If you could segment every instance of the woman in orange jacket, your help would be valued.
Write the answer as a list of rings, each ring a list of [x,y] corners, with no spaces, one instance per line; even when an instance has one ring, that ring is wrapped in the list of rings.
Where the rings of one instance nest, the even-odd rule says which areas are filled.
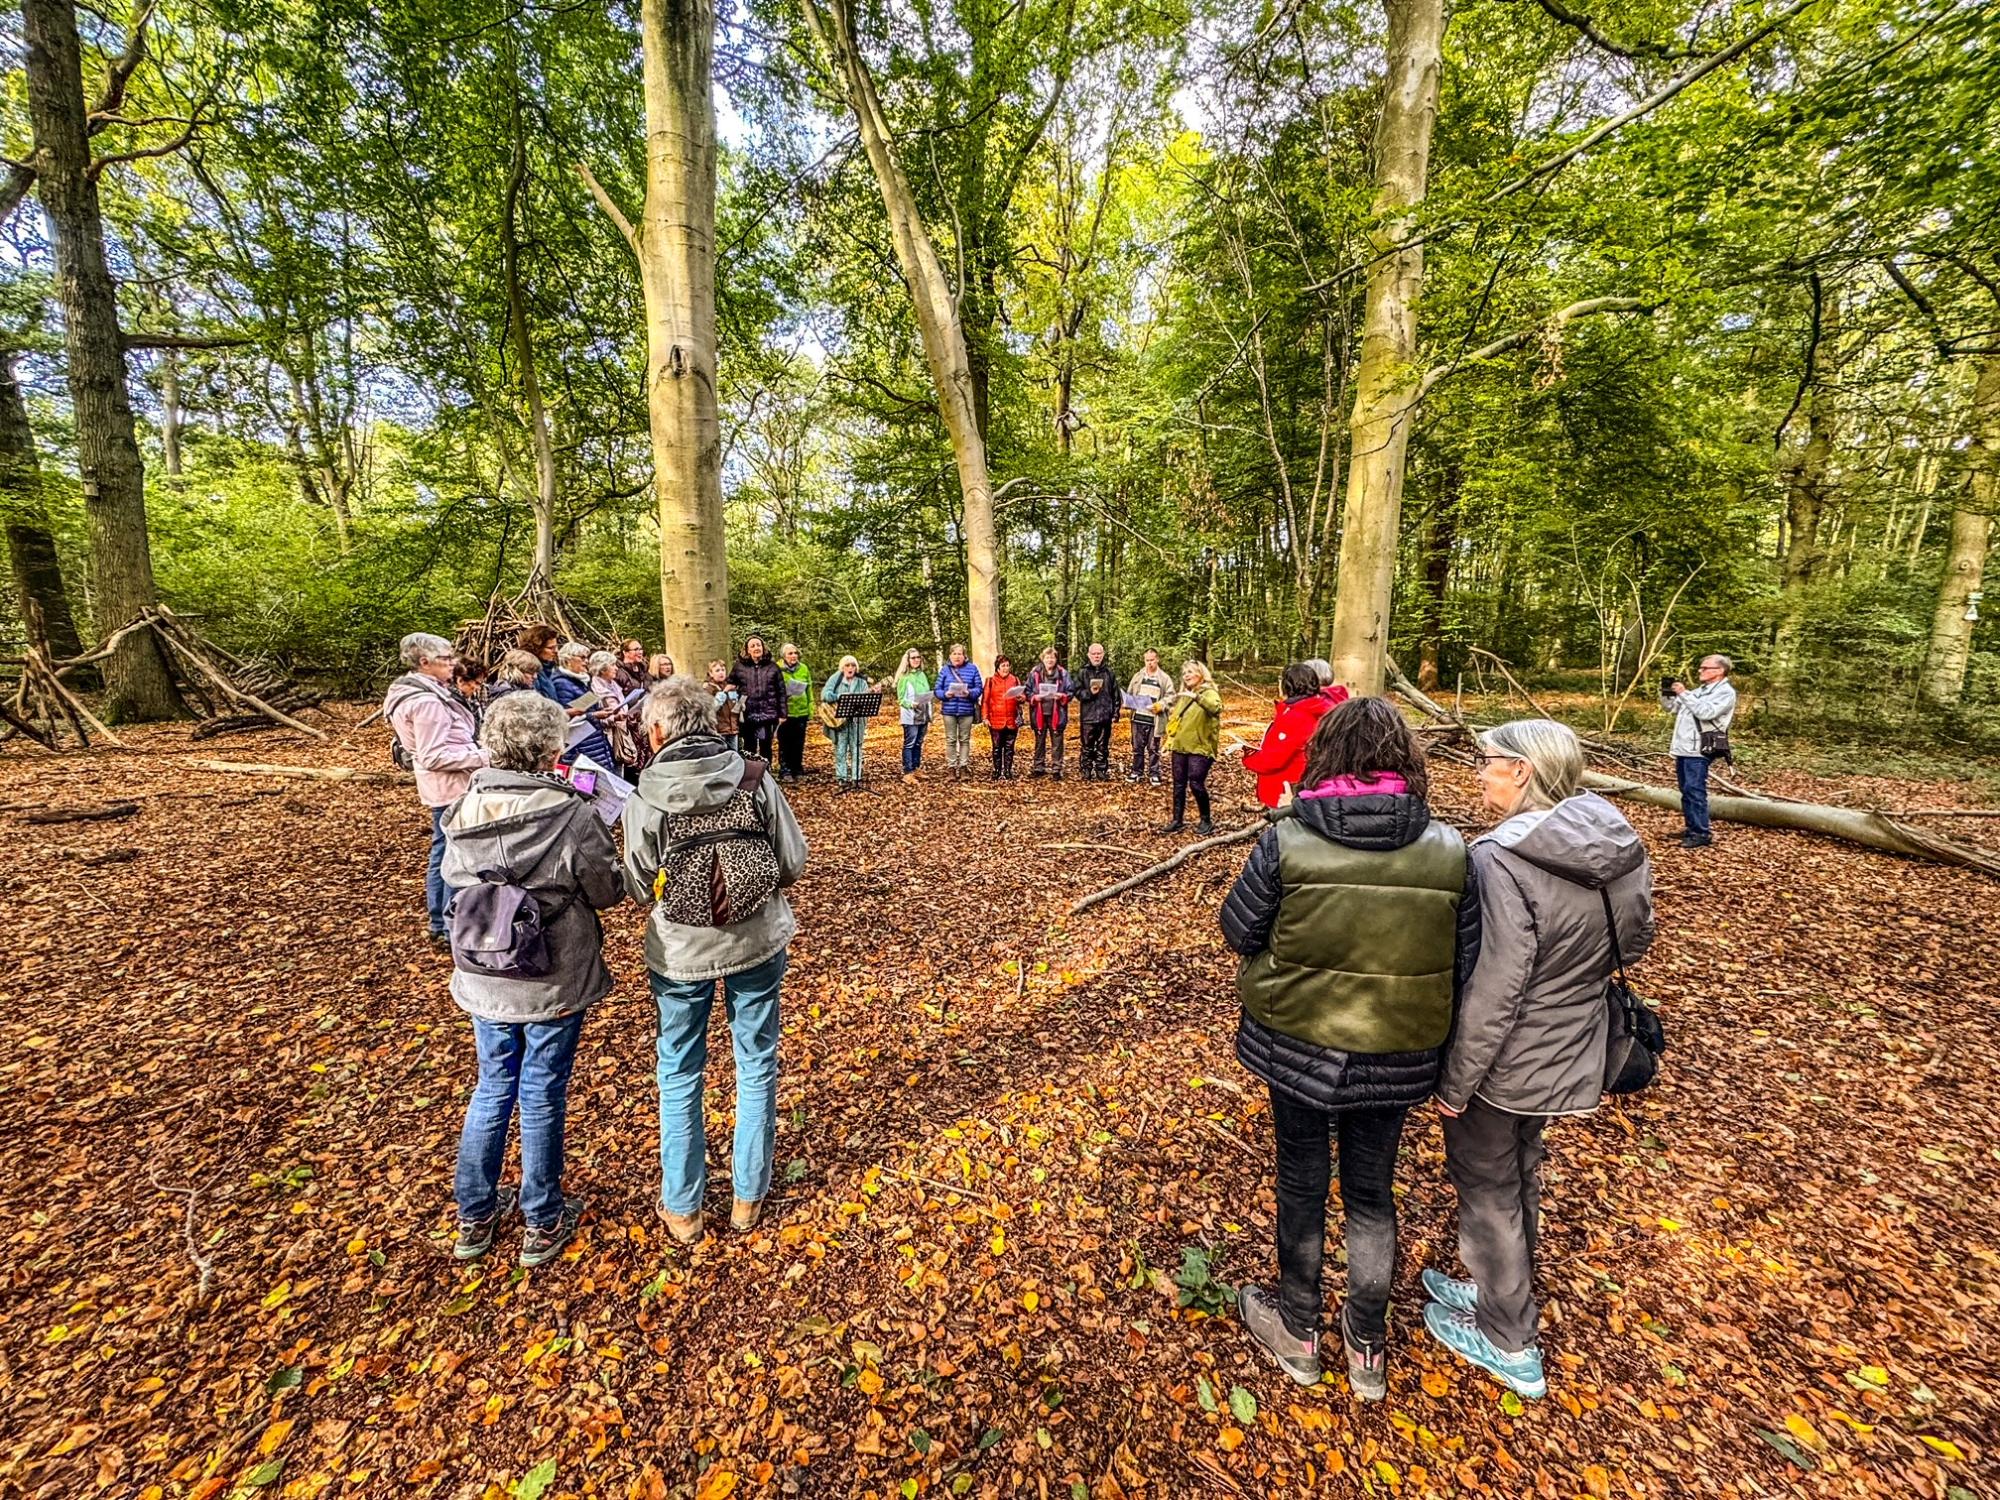
[[[1010,659],[1003,655],[996,657],[992,674],[986,680],[980,711],[988,727],[992,745],[992,780],[1014,779],[1014,754],[1023,699],[1017,694],[1022,682],[1012,671]]]

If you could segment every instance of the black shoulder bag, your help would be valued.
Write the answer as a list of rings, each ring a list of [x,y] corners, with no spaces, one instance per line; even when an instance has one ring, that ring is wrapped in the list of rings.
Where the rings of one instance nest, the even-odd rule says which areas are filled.
[[[1632,1094],[1642,1091],[1654,1081],[1666,1046],[1663,1025],[1656,1011],[1634,993],[1627,982],[1608,888],[1600,888],[1615,969],[1605,991],[1609,1020],[1603,1090],[1608,1094]]]

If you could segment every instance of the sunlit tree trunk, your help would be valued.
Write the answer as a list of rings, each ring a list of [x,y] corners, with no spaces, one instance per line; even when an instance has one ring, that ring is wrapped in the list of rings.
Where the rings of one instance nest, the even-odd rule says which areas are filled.
[[[912,297],[929,371],[952,448],[961,489],[971,647],[974,661],[989,667],[1000,647],[998,536],[986,448],[977,414],[974,383],[960,311],[901,164],[871,74],[856,48],[852,19],[845,0],[805,0],[805,17],[830,59],[851,110],[882,197],[897,258]]]
[[[1966,502],[1953,512],[1949,547],[1921,683],[1922,697],[1936,707],[1955,706],[1962,698],[1975,624],[1970,618],[1972,596],[1981,592],[1995,509],[2000,507],[2000,353],[1982,355],[1969,423],[1970,441],[1965,454],[1967,485]]]
[[[554,575],[557,472],[551,433],[539,381],[520,268],[519,211],[527,174],[526,143],[520,115],[519,79],[516,75],[510,109],[513,134],[512,160],[503,198],[502,259],[508,307],[509,329],[533,452],[536,484],[534,503],[534,543],[529,583],[552,583]]]
[[[49,648],[57,659],[83,654],[61,573],[56,545],[47,522],[37,450],[21,387],[15,373],[13,351],[0,350],[0,505],[16,597],[25,620],[31,603],[39,608]]]
[[[1424,198],[1438,95],[1444,15],[1443,0],[1387,0],[1386,73],[1382,110],[1376,136],[1375,261],[1369,272],[1354,405],[1350,424],[1349,471],[1340,547],[1331,660],[1338,679],[1359,694],[1379,694],[1383,689],[1407,444],[1416,398],[1417,311],[1423,283],[1423,250],[1413,240],[1414,209]]]
[[[647,140],[647,192],[637,240],[648,323],[648,403],[660,537],[665,649],[691,670],[710,659],[732,659],[723,503],[721,494],[714,281],[716,169],[712,77],[715,13],[712,0],[643,0],[642,13]]]
[[[106,264],[97,186],[91,167],[73,0],[24,0],[22,8],[38,193],[44,207],[53,247],[89,534],[93,608],[99,632],[115,630],[158,602],[146,523],[144,475],[135,433],[113,283]],[[152,631],[129,635],[104,665],[108,717],[125,720],[168,718],[183,708],[177,689]]]
[[[172,478],[182,475],[181,436],[184,418],[180,387],[177,352],[169,349],[163,352],[160,365],[162,410],[161,435],[164,472]]]

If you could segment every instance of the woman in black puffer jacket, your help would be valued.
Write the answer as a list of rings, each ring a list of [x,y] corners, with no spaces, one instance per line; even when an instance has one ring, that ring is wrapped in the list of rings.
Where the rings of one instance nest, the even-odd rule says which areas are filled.
[[[1253,1337],[1299,1384],[1317,1383],[1322,1267],[1331,1147],[1338,1145],[1349,1291],[1339,1322],[1350,1387],[1363,1400],[1386,1395],[1386,1314],[1396,1258],[1396,1217],[1391,1184],[1405,1116],[1433,1092],[1459,986],[1478,954],[1479,905],[1465,846],[1456,831],[1430,817],[1424,754],[1398,712],[1381,698],[1345,702],[1323,716],[1310,739],[1298,795],[1262,835],[1220,913],[1225,940],[1240,955],[1238,1059],[1270,1088],[1276,1143],[1278,1295],[1247,1285],[1239,1293],[1240,1314]]]
[[[743,651],[727,679],[741,694],[740,752],[770,760],[774,735],[785,710],[781,668],[771,656],[761,635],[750,635]]]

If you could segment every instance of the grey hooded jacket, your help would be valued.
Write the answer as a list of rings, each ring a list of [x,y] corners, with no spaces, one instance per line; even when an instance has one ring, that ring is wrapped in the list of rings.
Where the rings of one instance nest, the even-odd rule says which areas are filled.
[[[1470,846],[1482,908],[1479,958],[1463,990],[1437,1093],[1446,1106],[1462,1111],[1474,1096],[1507,1113],[1543,1116],[1588,1113],[1601,1101],[1608,1031],[1605,988],[1614,966],[1600,889],[1609,891],[1623,957],[1629,965],[1649,950],[1654,936],[1650,862],[1637,832],[1608,801],[1584,792],[1548,809],[1513,816]]]
[[[1714,682],[1689,688],[1679,695],[1662,695],[1662,706],[1675,716],[1669,753],[1675,757],[1696,757],[1701,754],[1700,737],[1704,728],[1728,732],[1732,725],[1737,702],[1737,692],[1725,677]]]
[[[646,925],[646,958],[649,969],[668,979],[686,981],[711,979],[757,967],[788,946],[797,926],[785,892],[803,873],[807,850],[801,830],[774,778],[762,778],[754,797],[777,856],[779,889],[750,918],[721,929],[671,923],[655,905]],[[694,735],[665,746],[640,775],[637,792],[625,805],[622,822],[625,839],[624,873],[627,892],[643,904],[654,903],[653,887],[667,844],[665,817],[721,807],[738,789],[743,775],[744,758],[720,735]]]
[[[535,894],[545,914],[561,909],[547,928],[552,971],[542,978],[500,978],[453,970],[450,988],[456,1003],[470,1014],[503,1024],[551,1021],[581,1010],[612,991],[613,980],[602,959],[603,931],[595,912],[617,905],[623,898],[614,843],[592,804],[554,776],[487,768],[475,772],[469,789],[447,810],[443,879],[454,889],[470,887],[488,872]]]

